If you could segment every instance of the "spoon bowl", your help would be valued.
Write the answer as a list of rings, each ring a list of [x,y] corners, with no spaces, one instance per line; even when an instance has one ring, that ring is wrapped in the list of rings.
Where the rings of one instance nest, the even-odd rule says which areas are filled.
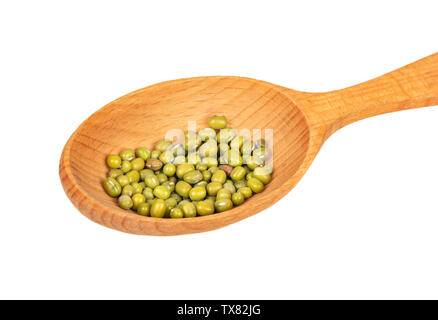
[[[82,123],[69,139],[62,154],[60,164],[60,176],[65,192],[75,206],[88,218],[102,225],[128,233],[154,235],[174,235],[210,231],[244,219],[265,209],[280,199],[291,190],[304,174],[324,142],[332,133],[351,122],[382,113],[430,105],[438,104],[438,55],[434,54],[398,70],[357,86],[326,93],[309,93],[297,91],[258,80],[239,77],[201,77],[169,81],[153,85],[133,92],[113,101],[99,110]],[[167,219],[146,217],[121,209],[115,200],[107,195],[101,186],[108,170],[104,161],[107,155],[117,153],[123,149],[144,146],[150,148],[170,130],[175,129],[187,130],[188,121],[196,121],[197,130],[206,127],[208,118],[215,114],[224,114],[229,120],[229,126],[238,129],[271,129],[273,133],[272,149],[274,170],[271,181],[262,193],[257,194],[241,205],[225,212],[208,216],[180,219]]]

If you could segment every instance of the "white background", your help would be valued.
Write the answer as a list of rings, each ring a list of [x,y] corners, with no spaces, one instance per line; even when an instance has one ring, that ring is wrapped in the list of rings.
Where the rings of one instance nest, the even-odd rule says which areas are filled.
[[[346,87],[369,79],[436,52],[438,48],[437,1],[187,1],[5,1],[0,3],[0,125],[1,143],[0,298],[140,298],[144,299],[235,298],[333,298],[438,298],[438,187],[438,107],[427,108],[384,115],[353,124],[334,134],[324,146],[306,175],[293,191],[272,207],[249,219],[210,233],[173,237],[135,236],[107,229],[84,218],[71,204],[63,192],[58,175],[58,163],[63,146],[78,125],[101,106],[126,93],[163,80],[203,75],[237,75],[255,78],[305,91],[325,91]]]

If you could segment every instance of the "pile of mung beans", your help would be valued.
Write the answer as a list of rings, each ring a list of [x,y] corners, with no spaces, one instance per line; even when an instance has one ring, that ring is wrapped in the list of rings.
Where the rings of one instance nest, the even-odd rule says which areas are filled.
[[[110,170],[108,176],[103,182],[103,187],[107,194],[118,199],[119,206],[125,210],[133,209],[138,215],[162,218],[185,218],[208,215],[225,211],[240,205],[254,194],[262,192],[271,179],[272,168],[264,163],[272,156],[263,139],[254,142],[237,133],[235,129],[227,127],[227,118],[215,115],[208,120],[209,128],[204,128],[198,132],[188,131],[184,133],[184,144],[173,143],[168,140],[162,140],[156,143],[155,148],[151,151],[144,147],[124,150],[118,155],[112,154],[105,159]]]

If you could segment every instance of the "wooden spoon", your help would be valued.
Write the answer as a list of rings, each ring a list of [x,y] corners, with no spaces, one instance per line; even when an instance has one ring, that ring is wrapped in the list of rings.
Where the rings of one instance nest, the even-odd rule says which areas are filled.
[[[265,82],[248,78],[219,76],[190,78],[163,82],[135,91],[115,100],[99,110],[80,125],[67,142],[60,161],[60,176],[65,192],[75,206],[88,218],[107,227],[130,233],[150,235],[176,235],[209,231],[231,224],[255,214],[272,205],[292,189],[304,174],[324,142],[335,131],[355,121],[384,113],[438,104],[438,52],[428,57],[372,80],[345,89],[323,93],[300,92]],[[116,201],[105,193],[101,184],[107,173],[105,158],[108,154],[117,153],[124,148],[151,147],[170,129],[179,128],[186,131],[188,121],[196,120],[198,129],[206,127],[208,118],[215,114],[224,114],[230,121],[230,126],[236,128],[248,128],[273,129],[273,157],[275,166],[272,180],[263,192],[252,197],[242,205],[225,212],[208,216],[182,219],[168,219],[144,217],[118,207]]]

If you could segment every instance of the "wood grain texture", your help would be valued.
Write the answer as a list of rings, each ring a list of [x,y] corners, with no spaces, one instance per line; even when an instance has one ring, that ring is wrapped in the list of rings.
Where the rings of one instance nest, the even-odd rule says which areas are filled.
[[[78,210],[91,220],[108,227],[129,233],[153,235],[176,235],[214,230],[246,218],[269,207],[290,191],[305,173],[324,142],[333,132],[350,123],[368,117],[389,112],[438,104],[438,53],[365,83],[345,89],[324,93],[313,93],[301,92],[257,80],[238,77],[202,77],[169,81],[157,84],[135,91],[116,100],[103,107],[82,123],[69,139],[63,151],[60,162],[60,177],[66,194]],[[108,170],[105,164],[106,155],[119,152],[123,149],[144,146],[151,148],[168,130],[178,128],[186,131],[188,121],[196,121],[198,129],[207,125],[208,118],[215,114],[225,114],[230,121],[230,126],[240,129],[274,129],[274,170],[272,181],[262,193],[256,195],[240,206],[225,212],[208,216],[183,219],[165,219],[144,217],[118,207],[117,203],[104,192],[101,184]]]

